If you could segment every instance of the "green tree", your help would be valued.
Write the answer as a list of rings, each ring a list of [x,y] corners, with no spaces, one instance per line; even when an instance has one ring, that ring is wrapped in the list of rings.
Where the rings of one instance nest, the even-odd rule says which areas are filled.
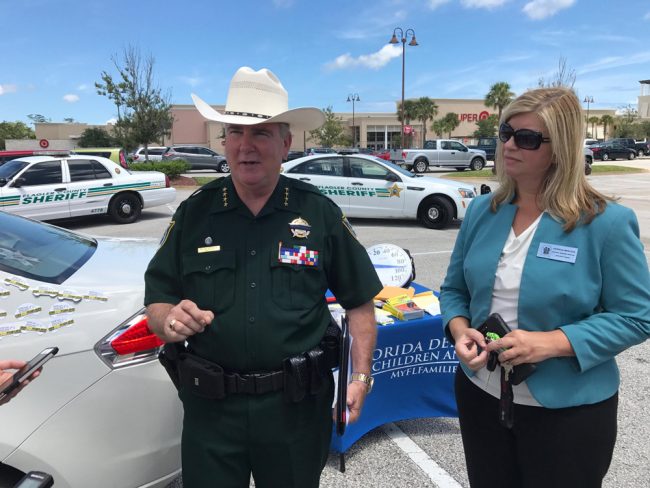
[[[112,59],[114,65],[118,72],[118,81],[114,81],[113,76],[106,72],[101,72],[102,83],[95,83],[98,94],[105,96],[115,103],[117,110],[117,121],[114,126],[114,137],[120,145],[128,149],[140,144],[144,145],[147,157],[147,147],[150,142],[157,141],[170,134],[173,122],[173,117],[171,113],[170,94],[162,94],[161,89],[155,84],[153,70],[155,62],[151,55],[144,59],[138,50],[133,47],[129,47],[124,50],[121,62],[115,55]]]
[[[35,132],[27,125],[21,121],[13,122],[4,121],[0,123],[0,150],[6,150],[5,139],[35,139]]]
[[[416,120],[418,117],[417,109],[417,105],[415,100],[404,100],[404,125],[410,125],[412,120]],[[403,134],[405,145],[399,144],[403,147],[411,147],[412,143],[413,133],[409,134]],[[402,118],[401,103],[399,103],[397,109],[397,115],[398,121],[402,122]]]
[[[50,122],[51,120],[50,118],[46,118],[46,117],[40,114],[30,114],[26,116],[31,120],[33,124]]]
[[[611,115],[605,114],[600,118],[600,122],[603,126],[603,138],[606,139],[608,138],[608,130],[607,132],[608,127],[613,126],[615,119]]]
[[[498,120],[500,120],[503,109],[512,101],[515,95],[510,89],[510,85],[506,82],[497,82],[491,86],[490,90],[486,96],[484,102],[486,106],[497,109],[498,113]]]
[[[632,105],[628,105],[620,109],[620,115],[616,119],[614,127],[614,137],[635,137],[635,122],[638,117],[638,112]]]
[[[345,145],[346,139],[342,122],[342,118],[335,115],[332,109],[332,106],[329,106],[323,110],[325,117],[325,123],[320,127],[310,131],[310,137],[323,147],[332,147],[338,145]]]
[[[590,116],[587,122],[592,125],[591,126],[591,138],[595,138],[596,131],[595,130],[595,126],[600,123],[600,118],[596,116],[592,116],[591,118]]]
[[[64,122],[68,123],[72,123],[76,122],[74,118],[70,117],[68,117],[63,119],[64,121]]]
[[[444,132],[448,132],[448,138],[451,138],[451,134],[460,124],[460,122],[457,114],[452,112],[448,112],[443,118]]]
[[[84,130],[78,142],[79,147],[111,147],[117,143],[110,134],[105,130],[101,128],[89,128]]]
[[[476,138],[485,137],[492,137],[496,136],[497,131],[498,117],[496,114],[490,114],[487,118],[480,120],[476,123],[477,127],[472,136]]]
[[[444,119],[440,119],[434,120],[432,124],[432,129],[438,138],[442,137],[446,129],[445,123]]]
[[[414,110],[416,119],[421,121],[423,126],[422,135],[422,147],[424,147],[424,143],[426,139],[427,126],[427,122],[435,117],[438,113],[438,107],[434,100],[428,97],[421,97],[415,101],[415,105]]]

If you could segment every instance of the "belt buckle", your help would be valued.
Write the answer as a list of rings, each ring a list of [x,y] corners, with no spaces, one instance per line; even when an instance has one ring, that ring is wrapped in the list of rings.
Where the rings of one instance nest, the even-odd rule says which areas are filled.
[[[257,393],[256,389],[255,378],[250,375],[241,375],[237,373],[234,373],[235,380],[236,384],[236,391],[239,393],[253,394]]]

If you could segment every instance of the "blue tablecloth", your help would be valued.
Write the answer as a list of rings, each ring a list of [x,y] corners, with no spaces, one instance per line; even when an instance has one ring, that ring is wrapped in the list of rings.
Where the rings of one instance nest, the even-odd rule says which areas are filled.
[[[377,347],[373,355],[372,375],[375,379],[373,390],[367,398],[359,421],[347,426],[345,434],[341,437],[337,436],[334,429],[331,446],[336,452],[344,452],[367,432],[386,423],[401,420],[428,417],[456,417],[457,413],[453,389],[453,378],[458,365],[453,346],[444,336],[441,317],[425,314],[425,318],[378,327]]]

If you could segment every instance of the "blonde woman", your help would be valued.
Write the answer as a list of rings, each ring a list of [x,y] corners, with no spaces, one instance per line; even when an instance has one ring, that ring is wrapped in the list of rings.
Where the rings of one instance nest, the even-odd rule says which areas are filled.
[[[500,185],[496,192],[478,197],[470,206],[460,231],[440,294],[446,334],[453,341],[461,364],[456,376],[456,396],[469,478],[472,487],[599,487],[609,467],[615,442],[619,376],[614,356],[627,348],[643,341],[650,335],[650,276],[634,213],[593,189],[585,178],[582,152],[583,114],[574,91],[563,88],[544,88],[526,92],[506,107],[500,122],[496,164]],[[478,329],[492,313],[499,313],[512,332],[490,341]],[[531,362],[537,369],[518,385],[513,379]],[[490,355],[497,359],[494,371],[489,361]]]

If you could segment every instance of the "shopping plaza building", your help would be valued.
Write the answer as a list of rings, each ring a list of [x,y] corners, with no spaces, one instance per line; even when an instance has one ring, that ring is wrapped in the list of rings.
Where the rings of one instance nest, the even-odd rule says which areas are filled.
[[[335,114],[352,140],[356,141],[356,147],[376,149],[391,149],[394,140],[399,140],[401,125],[397,117],[397,102],[396,111],[392,113],[364,112],[347,112]],[[184,144],[194,144],[208,147],[223,153],[222,141],[223,128],[221,123],[207,120],[200,115],[194,105],[173,105],[171,109],[174,121],[170,135],[157,143],[165,145]],[[476,123],[494,113],[494,109],[485,105],[483,99],[433,99],[438,107],[438,118],[444,117],[448,112],[458,114],[459,126],[451,132],[451,137],[468,144],[476,142],[473,134],[477,128]],[[32,149],[26,146],[41,143],[51,149],[74,149],[77,141],[85,129],[92,127],[101,127],[111,132],[111,125],[103,126],[94,126],[76,123],[37,123],[36,128],[36,141],[7,141],[7,149]],[[650,120],[650,80],[639,81],[641,88],[637,110],[641,120]],[[421,121],[413,121],[405,127],[405,132],[411,133],[411,147],[422,147],[423,135],[423,127]],[[319,145],[316,141],[311,140],[308,132],[293,133],[292,150],[302,150]],[[597,124],[588,124],[587,131],[590,137],[601,139],[608,137],[613,128],[608,126],[608,134],[604,134],[604,126]],[[588,104],[584,110],[585,118],[601,117],[606,114],[615,116],[616,109],[591,109]],[[427,122],[426,139],[438,137],[431,128],[432,121]],[[221,112],[225,106],[214,104],[213,108]],[[441,136],[448,137],[449,133]]]

